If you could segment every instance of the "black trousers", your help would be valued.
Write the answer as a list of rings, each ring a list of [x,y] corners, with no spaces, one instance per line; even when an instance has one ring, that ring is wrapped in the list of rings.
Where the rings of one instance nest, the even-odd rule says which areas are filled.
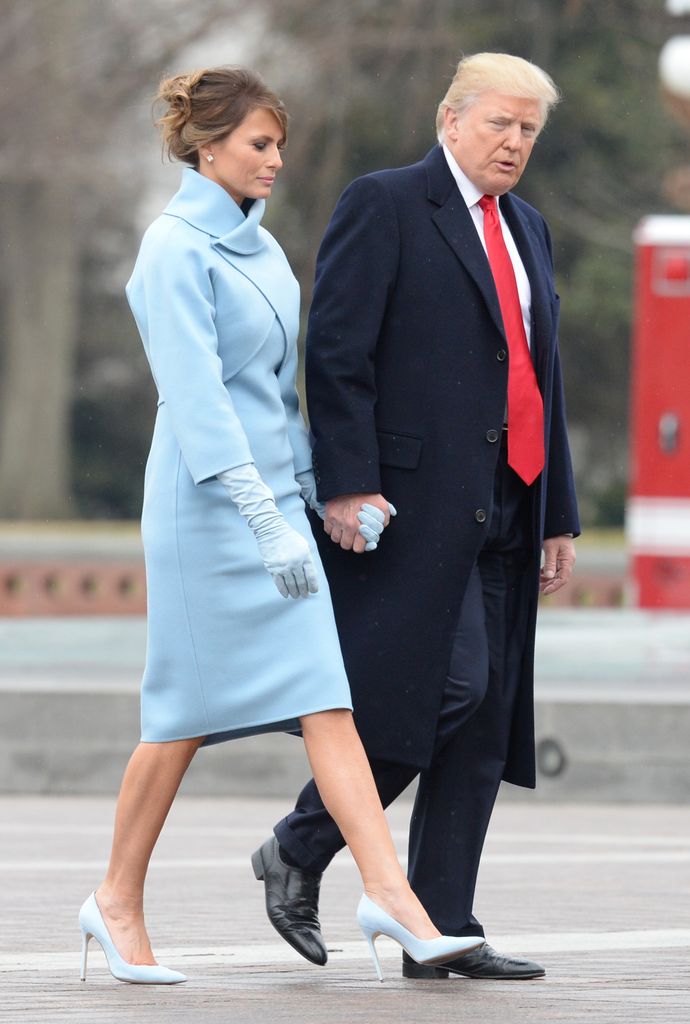
[[[528,488],[507,464],[506,446],[503,440],[496,473],[488,536],[469,578],[454,637],[446,685],[441,706],[433,756],[429,768],[420,772],[412,766],[370,758],[370,763],[383,806],[390,804],[419,775],[419,783],[410,825],[408,869],[409,881],[437,927],[445,934],[484,934],[473,912],[474,891],[483,844],[505,764],[513,706],[520,679],[523,647],[531,599],[533,552],[531,546],[531,505]],[[322,872],[345,843],[338,828],[323,805],[313,779],[301,791],[294,810],[273,829],[279,843],[295,864],[309,871]]]

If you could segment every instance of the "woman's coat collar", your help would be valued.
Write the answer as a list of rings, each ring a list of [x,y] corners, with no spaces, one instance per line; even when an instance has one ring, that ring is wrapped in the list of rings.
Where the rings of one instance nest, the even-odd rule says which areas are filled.
[[[189,167],[184,169],[180,188],[162,213],[177,217],[216,239],[218,244],[232,252],[243,254],[253,254],[265,246],[259,230],[265,206],[264,199],[254,200],[246,216],[222,186]]]

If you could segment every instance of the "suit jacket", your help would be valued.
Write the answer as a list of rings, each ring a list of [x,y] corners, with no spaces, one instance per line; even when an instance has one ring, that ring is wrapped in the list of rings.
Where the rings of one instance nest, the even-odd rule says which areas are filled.
[[[396,505],[399,513],[375,553],[356,557],[321,537],[320,548],[329,580],[359,729],[370,755],[426,767],[430,760],[455,626],[468,575],[485,538],[506,399],[508,371],[507,344],[490,267],[471,218],[439,146],[422,161],[406,168],[377,172],[353,181],[339,200],[320,248],[307,340],[307,392],[319,498],[379,491]],[[539,556],[543,537],[579,532],[557,343],[558,308],[548,227],[538,211],[509,193],[499,200],[528,274],[532,293],[532,352],[544,404],[546,468],[531,490],[534,502],[533,561],[529,569],[530,624],[524,639],[522,684],[514,712],[505,778],[522,785],[534,786],[533,659]]]

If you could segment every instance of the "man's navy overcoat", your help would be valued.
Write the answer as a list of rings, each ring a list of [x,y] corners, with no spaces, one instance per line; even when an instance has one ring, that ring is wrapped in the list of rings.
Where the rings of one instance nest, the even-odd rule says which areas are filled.
[[[451,644],[468,575],[486,536],[506,401],[508,348],[490,267],[474,225],[440,147],[436,147],[419,164],[360,177],[345,190],[337,205],[320,248],[307,339],[307,392],[318,494],[323,501],[341,494],[380,492],[399,510],[375,552],[358,555],[340,549],[317,527],[316,532],[329,581],[359,730],[370,756],[426,767],[430,762]],[[499,200],[530,279],[532,302],[532,353],[544,402],[546,468],[533,487],[533,561],[528,569],[525,599],[530,605],[529,625],[524,637],[521,687],[512,715],[504,778],[519,785],[534,786],[533,657],[541,538],[579,531],[566,424],[557,335],[559,301],[554,286],[550,239],[545,221],[535,209],[509,193]]]

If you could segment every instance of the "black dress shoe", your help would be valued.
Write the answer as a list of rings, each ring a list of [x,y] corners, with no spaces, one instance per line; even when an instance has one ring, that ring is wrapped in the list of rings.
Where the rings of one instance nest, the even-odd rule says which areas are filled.
[[[321,932],[318,916],[318,903],[321,875],[308,872],[287,864],[282,860],[277,839],[273,835],[251,856],[252,864],[257,880],[264,880],[266,907],[269,919],[277,931],[295,950],[312,963],[322,966],[327,963],[327,949]]]
[[[402,974],[404,978],[423,979],[446,979],[450,973],[472,978],[490,980],[525,980],[543,977],[546,970],[538,963],[525,959],[506,956],[493,949],[487,942],[483,945],[456,959],[434,966],[419,965],[403,952]]]

